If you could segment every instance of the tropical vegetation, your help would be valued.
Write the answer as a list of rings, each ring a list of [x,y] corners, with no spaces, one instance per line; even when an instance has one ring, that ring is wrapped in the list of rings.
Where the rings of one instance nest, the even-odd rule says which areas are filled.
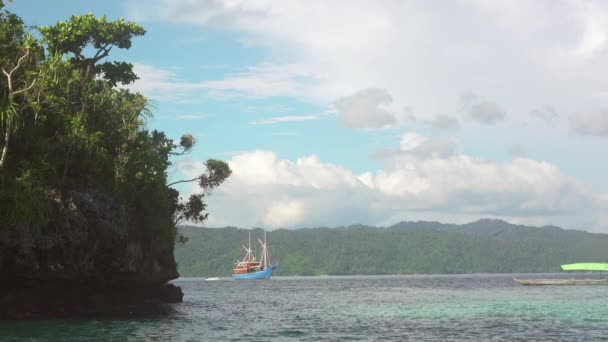
[[[206,172],[188,182],[197,182],[204,191],[183,199],[172,186],[180,181],[168,184],[167,173],[174,159],[190,151],[196,142],[192,135],[186,134],[176,141],[160,131],[148,129],[147,123],[152,116],[153,106],[144,95],[130,91],[127,86],[138,79],[130,62],[110,60],[113,51],[129,49],[134,39],[145,34],[144,27],[121,19],[112,21],[92,14],[77,15],[48,27],[29,27],[16,14],[3,10],[5,4],[0,1],[0,231],[6,244],[21,244],[20,240],[6,241],[24,231],[33,232],[37,236],[60,233],[65,214],[74,205],[70,193],[104,194],[127,213],[130,229],[129,238],[136,241],[164,241],[171,245],[176,237],[176,225],[183,221],[202,222],[207,218],[204,197],[227,178],[231,172],[227,164],[220,160],[207,160]],[[14,251],[38,249],[16,245]],[[13,256],[7,256],[4,267],[10,263]],[[97,212],[97,216],[103,218],[104,212]],[[46,242],[34,239],[36,244]],[[0,274],[3,265],[0,257]]]
[[[560,272],[560,264],[575,262],[608,262],[608,235],[561,229],[557,227],[533,227],[511,224],[498,220],[480,220],[464,225],[443,224],[436,222],[404,222],[388,227],[374,227],[361,225],[333,228],[313,228],[290,230],[281,229],[269,232],[268,237],[273,255],[280,263],[277,275],[340,275],[365,274],[464,273]],[[180,231],[189,238],[189,244],[177,247],[175,253],[179,271],[184,276],[228,276],[235,261],[241,253],[241,246],[247,239],[248,230],[231,227],[220,228],[180,227]],[[252,232],[252,237],[261,237],[261,228]]]

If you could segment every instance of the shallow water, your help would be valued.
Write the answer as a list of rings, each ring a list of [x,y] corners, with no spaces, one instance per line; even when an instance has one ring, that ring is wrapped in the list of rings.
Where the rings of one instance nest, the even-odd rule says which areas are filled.
[[[572,286],[526,287],[514,283],[511,275],[421,275],[415,276],[295,277],[275,277],[268,281],[236,281],[229,279],[214,281],[192,278],[175,281],[185,291],[184,303],[174,305],[175,312],[167,317],[140,319],[69,320],[0,322],[0,341],[135,341],[139,340],[154,341],[351,341],[401,341],[405,340],[422,341],[588,341],[608,339],[608,286]]]

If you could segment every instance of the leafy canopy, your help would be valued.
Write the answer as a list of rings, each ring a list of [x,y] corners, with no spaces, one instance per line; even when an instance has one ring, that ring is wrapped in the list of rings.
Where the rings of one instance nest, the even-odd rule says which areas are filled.
[[[138,79],[130,63],[122,62],[106,62],[96,65],[100,61],[108,56],[112,48],[127,49],[131,47],[133,38],[144,35],[146,31],[140,26],[131,22],[126,22],[122,19],[108,22],[105,16],[98,18],[91,14],[73,16],[67,21],[61,21],[52,26],[42,27],[39,30],[47,46],[50,54],[69,55],[73,63],[85,70],[85,77],[93,77],[103,73],[105,79],[113,86],[119,83],[128,84]],[[90,56],[85,56],[86,48],[92,48],[95,53]]]
[[[41,39],[34,39],[20,18],[12,13],[0,10],[0,70],[7,71],[0,81],[0,145],[2,149],[0,173],[0,229],[14,229],[18,226],[28,225],[42,231],[53,222],[59,222],[53,209],[58,200],[75,191],[108,193],[128,210],[132,224],[132,234],[149,240],[176,239],[176,223],[183,221],[202,222],[208,217],[203,198],[230,176],[230,167],[222,160],[208,160],[205,172],[191,181],[197,181],[204,191],[184,199],[167,182],[167,170],[172,164],[171,160],[191,150],[196,143],[192,135],[186,134],[178,141],[171,140],[161,131],[146,129],[146,121],[152,116],[150,102],[142,95],[115,86],[134,82],[137,78],[130,63],[122,61],[107,61],[113,48],[126,49],[131,48],[133,38],[144,35],[145,30],[138,25],[121,19],[113,21],[91,14],[72,16],[69,20],[39,29]]]

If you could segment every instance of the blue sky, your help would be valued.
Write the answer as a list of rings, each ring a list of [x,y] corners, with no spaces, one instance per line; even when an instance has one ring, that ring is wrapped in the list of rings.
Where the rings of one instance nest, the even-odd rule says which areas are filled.
[[[144,93],[153,101],[155,118],[148,124],[176,138],[191,132],[199,142],[194,152],[176,161],[170,173],[173,181],[203,172],[202,162],[209,157],[227,160],[235,172],[230,181],[209,199],[211,214],[208,225],[265,226],[269,228],[362,223],[383,225],[402,220],[435,220],[460,223],[488,216],[529,224],[553,224],[579,229],[608,232],[608,160],[603,156],[608,146],[608,58],[608,7],[601,1],[502,1],[456,1],[448,3],[385,1],[276,1],[208,0],[52,1],[17,0],[6,6],[31,25],[48,25],[73,15],[91,12],[114,19],[124,17],[144,25],[148,34],[135,40],[132,49],[115,53],[110,58],[132,62],[141,79],[129,88]],[[185,185],[179,189],[186,194],[200,189]]]

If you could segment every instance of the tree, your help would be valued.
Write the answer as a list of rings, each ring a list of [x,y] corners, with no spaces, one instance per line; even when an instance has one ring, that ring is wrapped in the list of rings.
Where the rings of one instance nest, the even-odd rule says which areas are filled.
[[[137,80],[131,63],[109,60],[114,49],[130,49],[133,39],[146,33],[140,25],[122,20],[108,21],[105,16],[96,17],[92,14],[79,15],[53,25],[39,28],[41,39],[36,39],[28,34],[20,18],[6,11],[0,13],[0,68],[2,72],[0,83],[0,128],[2,132],[0,163],[0,216],[10,228],[39,216],[36,222],[41,229],[52,217],[50,210],[55,200],[75,191],[95,191],[109,194],[128,209],[137,235],[175,239],[176,225],[183,220],[201,222],[207,218],[204,196],[230,176],[230,169],[224,161],[207,160],[207,171],[195,179],[204,191],[183,200],[167,181],[167,170],[173,158],[189,152],[196,143],[192,135],[186,134],[176,143],[162,132],[146,130],[146,120],[152,117],[151,104],[143,95],[117,87]],[[8,161],[9,144],[13,150]]]
[[[122,19],[108,22],[105,16],[97,18],[91,13],[86,15],[72,16],[69,21],[61,21],[52,26],[40,28],[40,32],[48,46],[49,52],[53,54],[69,54],[71,62],[79,68],[83,74],[83,81],[102,74],[104,79],[114,86],[119,83],[128,84],[138,79],[132,69],[132,64],[124,62],[105,62],[101,64],[96,64],[108,56],[110,52],[114,47],[121,49],[129,49],[132,44],[132,38],[146,34],[144,28],[132,22],[126,22]],[[88,47],[92,47],[95,52],[93,56],[84,56],[84,50]]]

